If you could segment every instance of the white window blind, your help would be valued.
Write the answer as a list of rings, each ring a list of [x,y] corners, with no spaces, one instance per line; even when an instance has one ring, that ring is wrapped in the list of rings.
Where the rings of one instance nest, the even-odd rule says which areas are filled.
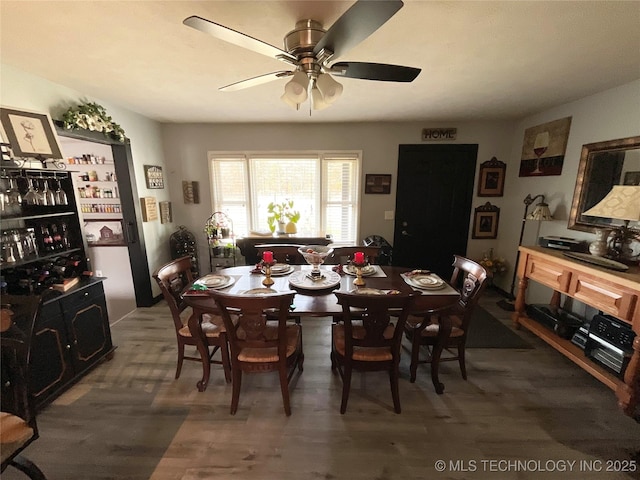
[[[357,243],[360,163],[360,152],[242,153],[229,154],[210,152],[212,197],[214,211],[224,211],[233,219],[235,235],[246,235],[251,231],[264,231],[268,228],[267,219],[268,214],[267,207],[270,202],[281,202],[287,199],[294,201],[294,208],[300,211],[301,217],[296,227],[300,235],[331,234],[335,243]]]

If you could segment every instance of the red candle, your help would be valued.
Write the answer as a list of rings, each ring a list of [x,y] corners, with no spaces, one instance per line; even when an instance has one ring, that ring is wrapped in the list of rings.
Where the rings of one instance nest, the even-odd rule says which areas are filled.
[[[362,252],[355,252],[354,255],[354,263],[359,264],[360,264],[364,263],[365,259],[364,258],[364,253]]]
[[[263,254],[263,261],[266,263],[272,263],[273,261],[273,252],[271,251],[264,251]]]

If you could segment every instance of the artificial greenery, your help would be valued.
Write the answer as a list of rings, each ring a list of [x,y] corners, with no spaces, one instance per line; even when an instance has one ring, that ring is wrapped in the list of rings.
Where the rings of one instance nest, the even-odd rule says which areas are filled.
[[[271,202],[267,207],[269,215],[267,218],[268,224],[271,232],[275,232],[276,224],[285,221],[285,219],[294,224],[300,220],[300,212],[294,209],[294,200],[287,199],[279,203]]]
[[[112,117],[107,114],[105,108],[98,104],[93,102],[86,102],[75,107],[71,107],[63,114],[62,119],[65,129],[76,129],[80,128],[100,132],[112,138],[121,142],[125,142],[125,133],[121,126],[113,121]]]

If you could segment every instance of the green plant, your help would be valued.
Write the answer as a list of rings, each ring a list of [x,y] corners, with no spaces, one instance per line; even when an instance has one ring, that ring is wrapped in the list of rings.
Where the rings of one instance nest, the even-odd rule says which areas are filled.
[[[281,222],[285,222],[285,219],[295,224],[300,220],[300,212],[294,209],[294,200],[286,199],[283,201],[278,203],[272,202],[267,207],[269,215],[267,218],[268,224],[271,232],[275,232],[276,224]]]
[[[121,126],[113,121],[111,117],[107,114],[105,108],[98,104],[93,102],[86,102],[75,107],[71,107],[62,115],[62,119],[65,129],[74,129],[81,128],[101,132],[108,136],[121,142],[125,142],[125,133]]]

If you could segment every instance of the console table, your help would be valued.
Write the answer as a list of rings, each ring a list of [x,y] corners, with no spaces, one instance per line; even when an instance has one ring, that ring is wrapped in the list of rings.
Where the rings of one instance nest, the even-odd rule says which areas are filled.
[[[245,263],[248,265],[256,264],[260,259],[258,257],[258,251],[255,246],[259,244],[276,244],[280,243],[285,244],[316,245],[327,245],[332,243],[332,239],[325,236],[311,236],[307,237],[293,236],[257,236],[253,237],[245,237],[237,239],[236,245],[240,250],[241,254],[245,257]]]
[[[520,258],[517,268],[517,273],[520,278],[513,317],[516,327],[522,325],[617,393],[619,405],[627,415],[633,416],[635,408],[640,398],[640,269],[636,265],[624,273],[591,265],[567,258],[559,252],[539,247],[520,247]],[[634,352],[622,380],[585,356],[582,349],[531,319],[525,314],[525,296],[529,281],[534,281],[550,288],[554,291],[549,304],[560,307],[560,294],[566,295],[615,317],[629,324],[637,335],[633,343]]]

